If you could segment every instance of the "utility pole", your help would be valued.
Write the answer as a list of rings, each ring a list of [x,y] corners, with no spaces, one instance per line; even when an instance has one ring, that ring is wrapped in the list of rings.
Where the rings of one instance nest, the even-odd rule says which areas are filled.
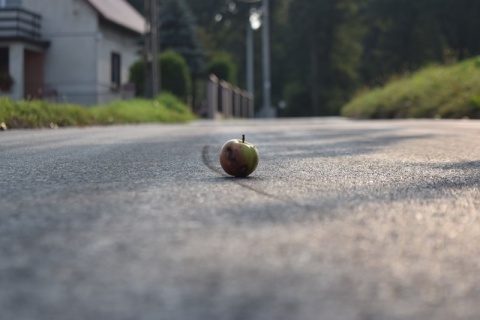
[[[159,51],[158,38],[158,0],[144,0],[144,14],[146,19],[149,32],[145,36],[145,62],[146,67],[145,88],[145,96],[153,99],[158,95],[160,86],[159,67],[158,55]]]
[[[151,88],[150,90],[151,82],[151,46],[149,34],[150,26],[150,0],[144,0],[144,7],[143,5],[144,12],[146,32],[143,36],[144,44],[143,52],[144,64],[144,91],[143,93],[145,98],[149,98],[151,95]]]
[[[159,50],[158,45],[158,11],[157,0],[151,0],[150,22],[152,51],[152,98],[155,99],[159,92],[159,63],[158,54]]]

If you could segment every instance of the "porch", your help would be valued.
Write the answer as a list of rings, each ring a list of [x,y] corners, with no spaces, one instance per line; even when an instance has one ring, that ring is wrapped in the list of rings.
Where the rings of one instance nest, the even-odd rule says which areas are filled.
[[[0,96],[7,96],[13,99],[23,99],[42,98],[45,96],[44,78],[44,55],[50,43],[41,39],[41,16],[33,12],[20,8],[0,8]]]

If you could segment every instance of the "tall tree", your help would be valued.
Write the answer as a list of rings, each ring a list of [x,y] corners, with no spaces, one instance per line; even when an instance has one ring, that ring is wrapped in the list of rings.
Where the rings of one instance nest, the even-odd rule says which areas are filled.
[[[199,40],[195,18],[188,4],[185,0],[157,0],[159,3],[159,17],[160,25],[159,38],[161,51],[172,50],[177,52],[182,55],[185,59],[193,76],[198,76],[204,71],[205,67],[204,61],[205,53]],[[145,15],[144,6],[145,0],[128,0],[129,3],[143,15]]]
[[[480,18],[480,1],[475,0],[276,0],[271,2],[271,49],[272,103],[285,99],[291,102],[285,115],[322,115],[337,114],[339,109],[359,87],[381,85],[393,75],[414,70],[433,62],[443,62],[450,58],[463,59],[480,53]],[[209,58],[219,51],[229,52],[237,65],[239,85],[245,87],[245,35],[249,12],[252,6],[261,9],[261,2],[249,5],[242,0],[187,0],[197,18],[197,32]],[[255,36],[255,77],[257,106],[261,104],[262,85],[261,62],[261,37],[258,31]]]
[[[144,13],[144,1],[146,0],[127,0],[130,5],[134,7],[137,11],[143,15]]]
[[[292,28],[290,54],[297,62],[290,67],[295,68],[296,78],[307,87],[310,93],[311,115],[322,115],[337,114],[342,105],[346,102],[357,88],[359,80],[358,70],[360,65],[362,51],[361,42],[363,34],[363,29],[359,14],[363,1],[349,0],[319,0],[314,2],[307,0],[297,0],[292,2],[290,8]]]
[[[460,60],[480,54],[480,18],[480,2],[476,0],[437,0],[435,8],[438,13],[438,19],[440,22],[441,31],[445,38],[449,47],[448,58],[455,58]]]
[[[246,31],[250,9],[260,7],[261,2],[252,4],[237,0],[187,0],[195,13],[197,18],[200,37],[207,51],[207,57],[211,62],[217,57],[218,53],[224,52],[228,52],[237,66],[238,74],[238,85],[244,89],[246,86]],[[256,43],[255,50],[256,68],[255,76],[257,86],[261,84],[260,53],[260,44]],[[261,93],[261,88],[256,88],[255,100],[257,101],[256,106],[260,106]],[[256,42],[260,39],[257,31],[254,38]]]
[[[445,46],[445,42],[441,32],[438,17],[438,8],[435,4],[436,0],[405,0],[401,1],[395,0],[373,0],[365,11],[370,25],[369,31],[364,40],[365,53],[363,57],[362,73],[367,83],[375,85],[384,83],[391,75],[414,70],[428,63],[443,60]]]
[[[172,50],[177,52],[183,56],[187,62],[191,72],[195,76],[199,76],[204,72],[205,66],[203,61],[205,53],[203,51],[196,32],[194,17],[185,0],[162,0],[160,3],[159,16],[160,14],[160,42],[161,50]]]

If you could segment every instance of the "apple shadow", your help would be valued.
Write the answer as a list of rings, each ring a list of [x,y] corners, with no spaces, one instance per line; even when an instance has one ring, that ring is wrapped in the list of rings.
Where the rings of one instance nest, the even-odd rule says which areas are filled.
[[[216,183],[237,183],[251,181],[251,182],[258,181],[263,181],[268,180],[262,177],[256,176],[238,177],[230,176],[226,174],[222,173],[218,173],[221,175],[219,176],[205,178],[201,180],[205,182]]]

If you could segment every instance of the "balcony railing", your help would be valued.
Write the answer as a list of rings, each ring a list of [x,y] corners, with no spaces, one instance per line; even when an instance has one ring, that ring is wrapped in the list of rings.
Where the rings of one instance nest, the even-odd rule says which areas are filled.
[[[41,16],[37,14],[22,8],[0,8],[0,39],[9,38],[18,38],[32,40],[41,40]]]

